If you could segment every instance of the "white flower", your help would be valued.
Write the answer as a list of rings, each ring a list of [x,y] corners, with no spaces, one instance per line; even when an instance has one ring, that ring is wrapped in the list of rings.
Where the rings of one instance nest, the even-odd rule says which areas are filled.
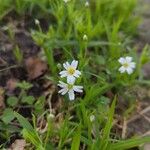
[[[89,7],[89,2],[87,0],[85,3],[85,7]]]
[[[134,70],[135,66],[136,68],[136,63],[134,62],[132,62],[132,57],[126,56],[128,57],[122,57],[118,60],[121,65],[122,65],[119,69],[120,73],[128,72],[126,73],[131,74],[132,74]]]
[[[69,96],[70,101],[71,100],[74,100],[75,98],[75,93],[73,92],[77,92],[82,93],[83,92],[82,88],[83,90],[83,86],[80,86],[74,85],[75,80],[73,81],[74,80],[70,80],[67,84],[61,81],[60,80],[58,86],[62,88],[58,93],[62,93],[60,94],[65,95],[67,92]]]
[[[81,74],[82,73],[78,70],[76,70],[78,65],[78,61],[74,60],[70,63],[72,64],[70,64],[67,62],[63,64],[63,67],[67,70],[62,71],[59,73],[61,78],[66,77],[67,77],[67,81],[68,83],[71,79],[72,81],[76,79],[74,78],[78,78]]]
[[[95,121],[95,116],[93,115],[90,116],[90,121],[93,122]]]

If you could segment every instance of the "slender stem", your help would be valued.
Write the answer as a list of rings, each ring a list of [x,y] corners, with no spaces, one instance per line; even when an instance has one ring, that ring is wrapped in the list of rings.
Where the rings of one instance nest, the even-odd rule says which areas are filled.
[[[6,71],[12,69],[13,68],[17,68],[18,66],[19,65],[15,65],[8,67],[0,70],[0,72]]]

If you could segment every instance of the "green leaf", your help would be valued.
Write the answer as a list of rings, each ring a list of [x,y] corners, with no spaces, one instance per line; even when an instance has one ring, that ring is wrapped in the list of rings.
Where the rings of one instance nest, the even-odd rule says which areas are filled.
[[[44,150],[44,149],[40,140],[36,133],[32,131],[26,130],[28,129],[23,129],[22,134],[23,132],[23,136],[26,140],[31,142],[36,148],[40,150]]]
[[[20,124],[23,128],[22,134],[23,132],[23,137],[28,140],[32,143],[33,143],[36,148],[40,150],[44,150],[43,145],[42,147],[42,143],[40,137],[39,137],[37,132],[34,129],[27,119],[20,115],[19,113],[15,112],[14,111],[15,116],[18,120]]]
[[[23,54],[21,50],[20,50],[18,46],[17,45],[13,51],[13,53],[18,63],[21,63],[23,59]]]
[[[101,95],[100,102],[101,104],[106,106],[107,105],[110,103],[110,99],[108,97],[102,96]]]
[[[150,47],[147,45],[143,48],[140,60],[141,61],[141,65],[143,65],[150,61]]]
[[[30,89],[33,85],[32,84],[25,81],[17,83],[17,87],[22,88],[20,89],[26,90]]]
[[[21,101],[24,103],[26,103],[30,105],[32,105],[34,103],[35,99],[33,96],[24,96]]]
[[[81,132],[81,128],[80,125],[74,135],[71,147],[71,150],[79,150],[80,144]]]
[[[21,126],[26,129],[31,131],[35,131],[34,130],[32,126],[27,119],[22,116],[18,113],[16,112],[14,112],[15,117],[17,118]]]
[[[16,106],[18,102],[18,98],[13,96],[14,97],[9,97],[7,100],[7,104],[10,106]]]
[[[134,138],[132,139],[116,142],[118,143],[111,144],[111,150],[124,150],[132,148],[137,146],[143,144],[150,142],[150,136],[147,137],[138,138]]]
[[[3,121],[3,122],[7,124],[11,122],[14,118],[15,117],[12,109],[10,108],[6,108],[4,111],[2,116],[1,117]]]
[[[100,55],[96,55],[94,56],[95,58],[95,62],[96,60],[97,64],[101,65],[105,65],[106,61],[104,57],[105,56]]]
[[[41,98],[40,96],[34,105],[34,107],[37,112],[41,112],[43,110],[45,101],[45,97],[43,96],[41,96]]]
[[[113,117],[115,109],[116,101],[116,96],[113,101],[110,109],[108,115],[108,119],[106,125],[105,125],[102,137],[101,142],[101,146],[103,150],[106,150],[107,148],[108,143],[109,141],[109,137],[112,126],[113,121]]]
[[[0,129],[3,133],[3,130],[5,132],[6,131],[10,133],[19,132],[20,132],[20,129],[14,125],[8,125],[10,124],[6,125],[4,122],[0,122]]]

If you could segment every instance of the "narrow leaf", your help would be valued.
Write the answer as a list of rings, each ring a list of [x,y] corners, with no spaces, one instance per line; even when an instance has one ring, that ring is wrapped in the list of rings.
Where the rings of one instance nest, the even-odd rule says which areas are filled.
[[[150,142],[150,136],[146,137],[138,138],[135,138],[127,140],[121,141],[117,143],[112,144],[111,149],[114,150],[124,150],[136,147],[137,146],[145,143]]]
[[[81,128],[80,125],[75,133],[75,135],[74,135],[71,147],[71,150],[79,150],[80,144],[81,130]]]
[[[27,119],[22,116],[18,113],[16,112],[14,112],[15,117],[17,118],[21,126],[26,129],[31,131],[35,131],[34,130],[32,126]]]

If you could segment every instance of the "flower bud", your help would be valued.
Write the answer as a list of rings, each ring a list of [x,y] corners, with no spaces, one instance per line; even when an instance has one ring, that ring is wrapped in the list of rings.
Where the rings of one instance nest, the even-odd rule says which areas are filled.
[[[35,24],[37,25],[41,24],[40,23],[38,19],[35,19]]]
[[[89,40],[88,39],[87,35],[85,34],[84,33],[83,40],[85,41]]]
[[[85,7],[89,7],[89,2],[87,0],[85,3]]]

